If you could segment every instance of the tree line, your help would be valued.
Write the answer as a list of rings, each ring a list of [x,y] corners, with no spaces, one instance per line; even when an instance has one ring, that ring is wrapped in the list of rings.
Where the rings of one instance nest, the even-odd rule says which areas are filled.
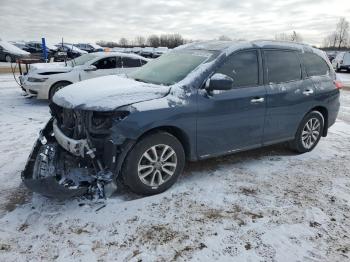
[[[164,34],[158,35],[154,34],[147,37],[141,36],[142,35],[136,37],[132,40],[122,37],[118,42],[108,41],[104,41],[102,40],[97,42],[99,45],[112,48],[115,47],[129,47],[138,46],[143,47],[147,46],[154,47],[163,47],[174,48],[178,46],[187,43],[194,41],[189,39],[185,39],[179,34]],[[345,49],[350,49],[350,29],[349,22],[343,17],[341,17],[335,27],[334,31],[325,37],[322,44],[322,49],[336,49],[340,50]],[[301,34],[296,32],[295,30],[290,33],[282,33],[274,35],[275,40],[298,42],[302,42],[303,38]],[[225,35],[221,35],[218,39],[223,41],[232,40],[231,38]],[[243,39],[236,39],[239,40],[245,40]]]
[[[190,41],[191,40],[186,40],[179,34],[164,34],[158,35],[154,34],[147,37],[141,36],[134,37],[136,38],[132,40],[122,37],[118,42],[108,41],[104,41],[102,40],[97,42],[97,44],[103,46],[112,48],[115,47],[127,47],[138,46],[143,47],[147,46],[154,47],[163,47],[174,48],[180,45],[182,45]]]

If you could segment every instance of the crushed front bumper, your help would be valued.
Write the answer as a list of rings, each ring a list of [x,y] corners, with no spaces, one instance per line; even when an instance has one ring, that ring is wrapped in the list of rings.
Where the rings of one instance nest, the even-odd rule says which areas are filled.
[[[46,162],[47,164],[51,161],[58,161],[49,158],[54,158],[58,156],[52,156],[50,157],[45,154],[46,145],[53,137],[52,129],[53,119],[51,119],[40,133],[39,137],[35,143],[29,156],[24,169],[22,172],[21,177],[24,183],[31,191],[39,193],[45,196],[59,198],[67,198],[84,195],[88,192],[88,187],[68,187],[64,184],[59,182],[59,177],[56,176],[56,166],[52,164],[51,169],[46,176],[38,176],[38,172],[37,167]]]
[[[112,194],[116,189],[113,177],[113,173],[104,169],[96,170],[93,165],[82,166],[80,161],[91,162],[91,154],[89,159],[83,157],[85,152],[88,154],[87,140],[76,140],[66,137],[59,129],[54,119],[51,119],[40,133],[40,135],[33,147],[21,176],[24,183],[31,191],[39,193],[45,196],[59,198],[63,199],[77,196],[90,195],[96,195],[100,198],[105,198]]]

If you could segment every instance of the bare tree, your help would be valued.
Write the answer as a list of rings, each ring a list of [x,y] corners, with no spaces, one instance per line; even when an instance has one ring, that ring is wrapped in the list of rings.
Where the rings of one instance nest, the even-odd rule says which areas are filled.
[[[332,33],[328,35],[328,36],[324,38],[323,42],[323,46],[326,47],[330,47],[335,48],[338,42],[338,34],[335,32]]]
[[[279,33],[281,34],[276,34],[275,36],[275,40],[282,41],[288,41],[289,39],[288,35],[285,33]]]
[[[284,32],[279,34],[276,34],[275,36],[275,40],[284,41],[301,42],[302,42],[302,36],[298,33],[295,31],[293,31],[290,35]]]
[[[294,42],[301,42],[303,41],[302,36],[295,31],[294,30],[290,37],[290,40]]]
[[[119,40],[119,44],[120,46],[124,46],[124,47],[128,45],[128,40],[126,38],[122,38]]]
[[[223,41],[231,41],[233,40],[229,37],[225,35],[221,35],[218,39],[218,40]]]
[[[154,47],[159,47],[160,45],[160,38],[156,35],[152,35],[148,37],[147,42],[148,45]]]
[[[349,23],[343,16],[339,21],[336,27],[336,31],[338,44],[338,49],[342,48],[340,47],[346,46],[348,41],[349,35]]]
[[[140,46],[144,46],[146,42],[146,41],[145,37],[141,36],[137,36],[135,39],[135,44]]]

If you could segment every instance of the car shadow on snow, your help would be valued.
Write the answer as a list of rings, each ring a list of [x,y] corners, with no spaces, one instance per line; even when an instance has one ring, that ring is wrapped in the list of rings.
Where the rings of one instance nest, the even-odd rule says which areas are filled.
[[[239,152],[232,154],[224,156],[203,160],[196,162],[188,162],[184,172],[184,176],[191,176],[192,172],[196,172],[215,171],[218,167],[223,166],[233,165],[237,164],[265,158],[274,161],[279,161],[281,156],[291,156],[297,154],[291,150],[287,147],[286,143],[282,143],[284,144],[279,144],[246,151]]]

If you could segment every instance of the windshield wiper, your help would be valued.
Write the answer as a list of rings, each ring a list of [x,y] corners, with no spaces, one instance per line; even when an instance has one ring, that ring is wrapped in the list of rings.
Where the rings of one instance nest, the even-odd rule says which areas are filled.
[[[151,83],[144,80],[142,80],[138,78],[134,78],[135,81],[146,83]]]

